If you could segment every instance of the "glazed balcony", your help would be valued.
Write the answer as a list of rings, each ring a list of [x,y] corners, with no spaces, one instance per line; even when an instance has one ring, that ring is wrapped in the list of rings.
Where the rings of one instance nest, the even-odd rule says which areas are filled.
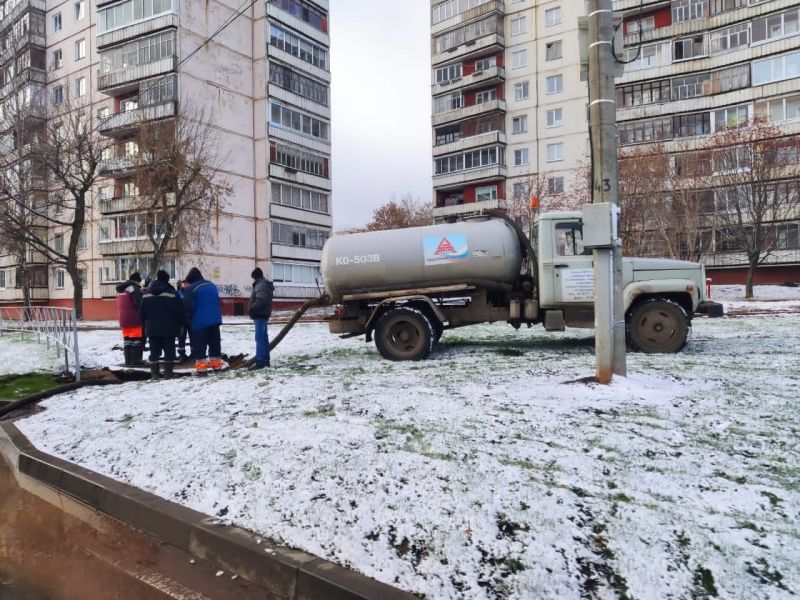
[[[437,95],[447,93],[458,90],[468,90],[483,87],[487,87],[492,84],[499,84],[505,81],[506,75],[504,67],[495,66],[484,70],[475,72],[469,75],[465,75],[458,79],[444,84],[432,84],[432,94]]]
[[[505,15],[504,2],[497,0],[491,0],[473,8],[431,26],[431,35],[435,35],[490,14],[495,13],[501,15]]]
[[[462,187],[468,184],[473,184],[505,178],[507,171],[506,166],[498,164],[480,168],[466,170],[440,175],[433,175],[433,185],[435,189],[440,190]]]
[[[493,132],[484,133],[462,138],[456,141],[445,144],[438,145],[433,147],[433,156],[436,157],[459,152],[478,147],[497,144],[506,144],[506,134],[501,131],[491,131]]]
[[[112,137],[124,136],[141,123],[160,120],[174,117],[176,113],[176,104],[174,100],[173,101],[151,106],[147,106],[114,114],[107,118],[100,126],[100,132],[104,135]]]
[[[503,34],[498,32],[490,34],[438,53],[432,54],[432,65],[437,66],[443,64],[465,59],[471,56],[496,52],[504,51],[505,47],[505,42]]]
[[[18,3],[10,12],[0,19],[0,32],[2,32],[10,25],[16,22],[18,18],[29,10],[35,10],[45,14],[46,10],[46,0],[20,0]]]
[[[433,218],[438,219],[476,214],[484,210],[489,210],[501,208],[505,208],[505,201],[500,199],[456,204],[448,206],[435,207],[433,210]]]
[[[504,100],[497,99],[461,108],[434,115],[432,118],[433,127],[437,127],[449,122],[458,121],[499,110],[506,111],[506,103]]]
[[[105,198],[100,198],[98,204],[100,214],[109,214],[129,211],[133,209],[135,204],[138,204],[139,197],[135,196],[121,196],[123,197]]]
[[[18,90],[28,84],[34,84],[44,86],[46,79],[46,75],[44,70],[28,67],[7,83],[0,89],[0,100],[5,98],[14,91]]]
[[[144,21],[132,24],[106,33],[98,34],[96,38],[96,45],[97,49],[101,50],[107,46],[114,45],[169,28],[178,28],[178,15],[169,13],[157,16]]]
[[[177,67],[177,56],[169,57],[150,63],[131,67],[107,73],[98,73],[98,91],[113,95],[136,88],[138,82],[142,80],[176,71]]]
[[[99,167],[100,174],[110,177],[127,177],[139,166],[141,162],[138,155],[128,155],[101,160]]]

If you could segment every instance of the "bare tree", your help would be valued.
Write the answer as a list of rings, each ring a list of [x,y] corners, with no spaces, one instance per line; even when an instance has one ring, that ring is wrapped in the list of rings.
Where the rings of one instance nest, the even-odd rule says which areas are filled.
[[[508,213],[515,219],[531,240],[535,239],[535,225],[541,213],[550,211],[563,210],[576,210],[580,208],[582,196],[584,192],[581,186],[586,184],[579,180],[567,191],[555,185],[552,176],[540,173],[531,173],[521,181],[516,182],[521,185],[516,193],[507,202]]]
[[[619,153],[619,186],[620,194],[619,201],[621,228],[620,234],[623,242],[623,254],[628,255],[641,255],[647,253],[652,231],[657,215],[666,215],[669,208],[664,206],[665,194],[668,184],[670,160],[661,144],[621,147]]]
[[[214,131],[203,112],[194,109],[187,102],[181,102],[180,113],[173,118],[163,121],[143,121],[137,124],[133,140],[138,147],[138,158],[132,179],[140,194],[133,199],[131,209],[141,214],[145,242],[140,252],[149,258],[153,270],[164,267],[165,255],[191,251],[202,252],[209,239],[213,238],[214,229],[232,189],[225,179],[223,170],[224,158],[219,155]]]
[[[711,167],[705,179],[707,188],[716,190],[715,233],[718,240],[717,253],[722,249],[744,254],[748,267],[746,282],[746,298],[752,297],[755,274],[759,266],[765,263],[778,246],[780,227],[788,220],[795,219],[800,205],[800,183],[797,178],[800,161],[800,138],[797,134],[787,135],[780,127],[762,122],[756,122],[745,126],[727,129],[713,136],[705,148]]]
[[[394,197],[386,204],[374,210],[372,219],[367,225],[367,231],[373,231],[395,229],[428,225],[432,225],[433,219],[431,205],[414,198],[410,193],[405,193],[399,202]]]

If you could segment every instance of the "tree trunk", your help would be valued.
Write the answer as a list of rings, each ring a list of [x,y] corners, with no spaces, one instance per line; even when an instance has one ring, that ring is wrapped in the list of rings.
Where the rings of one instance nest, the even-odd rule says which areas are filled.
[[[753,298],[753,284],[756,270],[758,266],[758,263],[754,261],[750,261],[749,265],[746,279],[746,283],[745,298],[748,299]]]
[[[83,297],[83,284],[80,275],[79,269],[66,267],[71,279],[73,287],[73,303],[76,313],[76,319],[82,320],[83,316],[83,309],[82,305]]]
[[[31,309],[32,305],[30,280],[27,262],[27,257],[24,250],[18,257],[19,261],[19,278],[17,285],[22,289],[23,303],[23,320],[27,321],[30,320],[31,314]]]

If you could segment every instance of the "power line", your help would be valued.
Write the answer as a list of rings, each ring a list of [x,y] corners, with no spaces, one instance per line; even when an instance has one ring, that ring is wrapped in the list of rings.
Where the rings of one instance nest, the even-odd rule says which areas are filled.
[[[209,37],[204,40],[199,46],[180,61],[177,66],[179,67],[189,60],[193,56],[203,48],[237,19],[246,11],[255,4],[257,0],[250,1],[246,0],[245,1],[242,6],[227,20]]]

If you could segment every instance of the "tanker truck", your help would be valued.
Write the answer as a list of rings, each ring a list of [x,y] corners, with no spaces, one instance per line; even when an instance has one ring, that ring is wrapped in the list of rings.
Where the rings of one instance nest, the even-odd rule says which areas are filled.
[[[500,212],[458,223],[334,236],[327,241],[322,252],[321,269],[328,301],[337,307],[329,323],[330,332],[349,337],[364,335],[367,342],[374,340],[380,355],[389,360],[418,360],[426,358],[445,330],[481,323],[506,322],[516,328],[542,323],[546,331],[563,331],[567,327],[594,328],[594,286],[592,253],[582,245],[582,214],[578,212],[554,212],[542,214],[538,221],[533,244],[513,220]],[[628,347],[648,353],[675,353],[685,347],[694,314],[722,315],[722,306],[707,300],[704,265],[678,260],[627,257],[623,259],[625,316]]]

